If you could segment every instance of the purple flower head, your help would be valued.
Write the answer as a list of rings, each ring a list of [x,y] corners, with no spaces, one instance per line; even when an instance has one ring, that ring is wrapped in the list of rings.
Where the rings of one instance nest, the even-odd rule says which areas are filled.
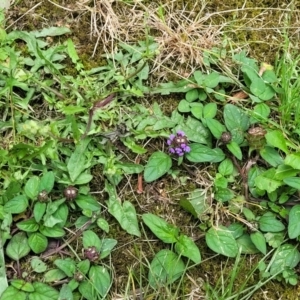
[[[167,144],[169,147],[169,152],[176,155],[181,156],[182,156],[186,153],[190,152],[190,148],[188,145],[188,140],[184,132],[180,130],[178,130],[176,134],[171,134],[168,140],[167,139]]]

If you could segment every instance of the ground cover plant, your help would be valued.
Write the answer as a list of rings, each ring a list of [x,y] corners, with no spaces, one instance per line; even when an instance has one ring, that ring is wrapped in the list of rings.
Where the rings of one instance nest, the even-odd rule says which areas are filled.
[[[279,55],[274,67],[251,57],[243,50],[230,51],[226,44],[202,51],[203,64],[187,75],[155,85],[149,85],[152,69],[156,66],[155,59],[161,55],[159,41],[148,33],[136,43],[119,42],[112,53],[105,53],[101,65],[90,68],[85,67],[69,34],[70,28],[55,26],[33,31],[5,30],[6,17],[2,11],[0,35],[0,134],[1,189],[0,194],[1,243],[0,260],[0,299],[126,299],[142,296],[158,299],[196,298],[223,299],[250,299],[254,293],[269,283],[279,282],[288,287],[297,286],[300,255],[298,248],[300,212],[298,201],[299,179],[299,128],[297,116],[298,58],[291,50],[291,41],[286,33],[285,55]],[[192,274],[215,257],[224,257],[228,264],[233,263],[232,274],[226,278],[223,272],[217,282],[202,276],[202,285]],[[128,247],[133,248],[134,263],[126,265],[126,278],[118,285],[117,259],[113,253]],[[151,197],[169,200],[164,205],[173,207],[193,225],[187,232],[179,222],[158,208],[161,203],[150,206]],[[243,281],[236,282],[250,257],[256,260]],[[129,244],[120,239],[123,235],[130,237]],[[174,186],[180,191],[179,196],[171,193]],[[151,250],[146,252],[138,243],[143,243]],[[230,68],[224,65],[224,58],[230,62]],[[157,12],[164,21],[162,9]],[[166,186],[156,187],[157,182]]]

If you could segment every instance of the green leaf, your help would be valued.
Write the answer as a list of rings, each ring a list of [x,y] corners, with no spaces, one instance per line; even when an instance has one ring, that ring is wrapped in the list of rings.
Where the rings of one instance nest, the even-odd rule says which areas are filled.
[[[296,205],[294,206],[293,206],[289,213],[288,226],[288,234],[290,239],[294,239],[300,236],[300,205]]]
[[[261,217],[259,218],[259,222],[258,222],[260,230],[264,231],[265,232],[272,232],[274,233],[279,232],[285,229],[285,228],[284,224],[280,221],[276,219],[276,216],[271,213],[266,213]]]
[[[275,179],[276,170],[273,168],[263,172],[255,178],[255,183],[256,185],[259,189],[267,191],[268,193],[272,193],[274,191],[279,187],[282,185],[282,181],[279,181]]]
[[[48,193],[50,193],[52,190],[54,186],[55,178],[54,172],[51,171],[44,173],[40,180],[39,191],[40,192],[44,190]]]
[[[24,281],[26,280],[20,279],[15,279],[10,282],[12,286],[13,286],[19,290],[21,290],[27,292],[34,292],[34,288],[32,284],[29,282]]]
[[[113,239],[106,238],[101,240],[100,255],[100,259],[102,259],[106,257],[111,254],[112,249],[117,245],[117,240]]]
[[[230,143],[226,144],[226,146],[228,149],[237,159],[242,160],[242,152],[239,146],[236,142],[232,141]]]
[[[30,34],[32,34],[36,37],[41,37],[54,36],[58,36],[63,35],[69,33],[71,33],[71,30],[67,27],[47,27],[49,28],[45,28],[39,31],[31,31]]]
[[[219,162],[225,159],[225,155],[221,149],[219,148],[212,149],[204,145],[198,144],[191,144],[190,146],[191,150],[190,152],[186,154],[186,157],[189,161],[194,162]]]
[[[280,246],[275,253],[272,259],[272,264],[270,269],[270,273],[273,275],[282,273],[286,268],[290,268],[292,269],[296,267],[300,261],[300,254],[298,250],[297,249],[297,245],[285,244],[281,246]]]
[[[183,100],[180,101],[178,105],[178,111],[183,113],[190,112],[190,103],[187,101],[183,99]]]
[[[107,233],[109,233],[109,224],[106,220],[102,218],[98,218],[97,221],[97,226],[101,229]]]
[[[132,203],[128,201],[124,201],[122,205],[119,201],[120,200],[109,200],[108,202],[107,200],[108,208],[108,212],[114,216],[118,221],[121,227],[129,233],[137,236],[140,237],[141,235],[139,228],[135,209]]]
[[[73,295],[71,287],[67,284],[63,284],[62,288],[60,290],[59,296],[58,300],[64,300],[68,299],[69,300],[74,300]]]
[[[248,129],[250,124],[249,119],[249,118],[241,109],[236,106],[232,104],[226,104],[223,112],[225,124],[228,130],[231,131],[238,129],[244,132]]]
[[[97,201],[96,199],[89,195],[80,195],[76,197],[75,202],[82,210],[86,210],[95,211],[95,212],[100,211],[101,206],[100,205]]]
[[[35,176],[32,176],[26,183],[24,189],[24,191],[26,195],[29,199],[34,200],[37,198],[39,191],[40,180],[39,177]]]
[[[4,208],[5,212],[13,214],[19,214],[23,212],[27,209],[28,205],[28,200],[26,196],[24,195],[19,195],[15,197],[7,202],[4,206]]]
[[[38,202],[37,201],[34,205],[34,212],[33,212],[35,220],[39,223],[44,215],[46,210],[46,203]]]
[[[191,192],[188,199],[181,199],[179,204],[187,211],[193,214],[194,217],[198,217],[201,221],[202,218],[208,217],[207,216],[210,212],[210,205],[208,199],[207,192],[208,191],[199,189],[195,189],[195,190]]]
[[[57,300],[59,296],[59,292],[55,289],[51,287],[46,284],[39,282],[34,282],[33,284],[35,291],[34,293],[30,294],[29,299],[30,300]]]
[[[10,299],[19,300],[27,300],[28,297],[27,296],[28,294],[13,287],[14,286],[9,286],[4,292],[1,296],[0,300],[12,300]]]
[[[21,230],[25,231],[26,232],[35,232],[39,229],[39,225],[37,223],[34,218],[30,218],[32,219],[25,220],[18,223],[17,222],[17,227]]]
[[[212,119],[216,116],[217,112],[217,107],[216,103],[209,103],[205,105],[203,109],[203,118],[207,118]]]
[[[161,177],[168,172],[172,165],[172,161],[169,155],[166,154],[162,152],[154,152],[150,157],[145,167],[144,174],[145,181],[149,183]]]
[[[300,168],[300,153],[291,153],[293,154],[289,154],[285,157],[284,162],[287,165],[295,169],[299,170]]]
[[[202,86],[204,82],[205,76],[202,72],[197,70],[198,71],[195,71],[193,75],[196,81],[199,86]]]
[[[73,277],[76,271],[76,267],[75,262],[74,260],[70,258],[65,258],[67,259],[56,259],[54,262],[55,265],[61,270],[69,277]]]
[[[203,118],[203,104],[201,103],[195,102],[190,104],[191,110],[192,115],[196,118],[199,119]]]
[[[53,269],[45,273],[44,278],[43,278],[45,282],[54,282],[59,281],[67,277],[67,276],[62,270],[58,269]]]
[[[30,251],[30,247],[29,247],[27,238],[25,233],[23,232],[19,232],[13,236],[6,247],[6,254],[12,259],[16,261],[19,261],[21,258],[26,256]]]
[[[284,177],[283,182],[286,184],[298,190],[300,189],[300,178],[298,177],[287,177],[289,178],[285,178]]]
[[[191,102],[192,102],[198,99],[199,96],[198,89],[193,89],[189,91],[188,91],[185,96],[186,101]]]
[[[60,227],[58,226],[60,225],[56,225],[51,228],[46,227],[44,226],[40,226],[40,232],[44,235],[48,237],[52,237],[54,238],[63,237],[65,235],[65,231]]]
[[[274,89],[269,85],[264,82],[264,80],[259,77],[258,77],[254,79],[253,79],[250,85],[250,91],[256,96],[265,101],[268,100],[272,99],[274,97],[275,93]]]
[[[174,243],[177,241],[179,233],[179,229],[176,227],[168,223],[161,218],[155,215],[149,213],[147,214],[143,214],[142,218],[144,223],[145,223],[156,236],[165,243]]]
[[[90,261],[88,259],[84,259],[86,260],[83,260],[77,263],[77,267],[80,272],[85,275],[87,274],[90,268]]]
[[[178,279],[182,276],[185,270],[185,265],[179,256],[173,252],[165,249],[158,252],[153,259],[150,265],[149,273],[148,278],[150,286],[155,289],[160,287],[169,285]]]
[[[278,148],[287,154],[288,153],[288,149],[286,140],[282,132],[278,130],[274,130],[272,131],[268,131],[265,137],[267,141],[268,145]]]
[[[36,257],[33,257],[30,262],[31,268],[32,268],[34,272],[39,273],[44,273],[47,269],[47,264],[43,262],[40,258]]]
[[[85,139],[80,141],[80,144],[77,144],[75,150],[72,154],[68,162],[67,167],[71,181],[72,182],[74,182],[77,178],[86,168],[86,157],[85,155],[86,149],[90,141],[90,139]]]
[[[216,72],[213,72],[205,76],[205,78],[203,84],[206,87],[211,88],[215,88],[219,83],[220,74]]]
[[[234,194],[233,191],[227,188],[218,188],[215,194],[215,198],[217,201],[224,202],[228,201],[234,198]]]
[[[35,232],[31,234],[30,235],[28,239],[28,243],[32,251],[36,254],[42,253],[43,252],[47,249],[48,243],[48,241],[46,237],[40,233],[39,232]]]
[[[179,255],[184,256],[188,258],[197,264],[201,262],[201,257],[199,249],[191,238],[185,235],[180,234],[178,240],[175,245],[175,250]]]
[[[258,103],[260,104],[255,105],[253,111],[253,116],[251,118],[251,123],[255,123],[260,121],[262,119],[267,119],[270,113],[270,108],[267,104],[263,103]]]
[[[224,176],[228,176],[233,174],[234,168],[232,161],[228,158],[227,158],[221,162],[218,167],[218,170],[220,174]]]
[[[233,236],[230,230],[223,226],[219,226],[221,227],[213,227],[208,230],[206,234],[206,243],[209,248],[215,252],[224,255],[228,257],[235,257],[238,253],[238,247],[236,241]]]
[[[264,236],[261,232],[257,231],[258,232],[252,233],[250,235],[251,240],[258,250],[265,255],[266,255],[267,248],[266,247],[266,241]]]
[[[100,252],[101,248],[101,241],[97,234],[94,232],[90,230],[87,230],[83,232],[83,236],[82,240],[84,248],[86,249],[93,246],[96,248],[97,252]]]
[[[198,143],[207,144],[209,139],[209,133],[208,131],[200,121],[194,118],[190,117],[188,117],[186,123],[176,127],[175,129],[184,131],[189,141],[193,141]]]
[[[112,283],[111,281],[111,277],[109,273],[105,267],[101,266],[91,266],[88,276],[92,285],[94,290],[102,296],[100,297],[105,297],[107,294],[110,288]]]
[[[236,240],[238,247],[240,250],[242,254],[255,254],[259,252],[259,251],[255,246],[252,241],[248,233],[245,233]]]
[[[284,163],[284,162],[283,158],[279,155],[278,151],[271,147],[270,147],[267,146],[260,150],[260,154],[262,158],[268,162],[271,166],[276,167]]]
[[[209,129],[214,137],[217,139],[221,139],[219,138],[221,137],[223,132],[226,132],[226,127],[217,120],[208,118],[204,121],[206,121],[206,124]]]

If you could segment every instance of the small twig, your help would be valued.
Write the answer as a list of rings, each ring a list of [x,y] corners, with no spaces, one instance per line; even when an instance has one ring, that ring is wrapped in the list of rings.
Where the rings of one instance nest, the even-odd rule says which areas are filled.
[[[138,176],[138,181],[137,188],[136,192],[139,194],[142,194],[144,192],[143,189],[143,178],[141,173],[139,173]],[[140,162],[140,157],[138,156],[135,161],[136,164],[139,164]]]

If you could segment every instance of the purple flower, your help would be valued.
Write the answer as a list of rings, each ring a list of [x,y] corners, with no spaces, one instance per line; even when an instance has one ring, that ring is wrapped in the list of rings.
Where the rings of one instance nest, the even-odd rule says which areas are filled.
[[[169,152],[173,154],[175,154],[179,156],[183,156],[186,153],[190,152],[191,149],[190,148],[188,145],[188,140],[184,132],[180,130],[178,130],[176,134],[171,134],[168,140],[167,139],[167,144],[169,147]]]

